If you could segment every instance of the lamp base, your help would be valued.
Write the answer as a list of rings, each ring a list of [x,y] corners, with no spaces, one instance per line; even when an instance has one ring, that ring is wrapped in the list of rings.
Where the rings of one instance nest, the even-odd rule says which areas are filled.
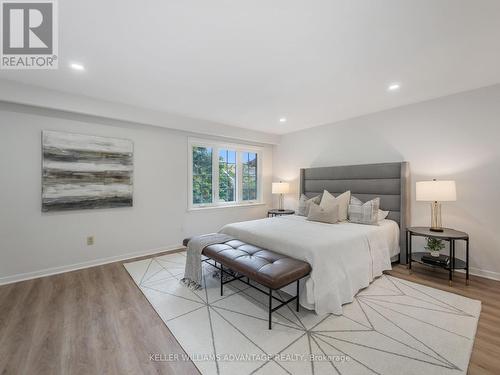
[[[430,227],[429,230],[433,232],[442,232],[445,230],[442,228],[438,228]]]
[[[284,211],[284,194],[280,194],[279,199],[279,204],[278,211]]]
[[[441,204],[436,201],[431,203],[431,220],[430,231],[437,232],[443,232],[441,217]]]

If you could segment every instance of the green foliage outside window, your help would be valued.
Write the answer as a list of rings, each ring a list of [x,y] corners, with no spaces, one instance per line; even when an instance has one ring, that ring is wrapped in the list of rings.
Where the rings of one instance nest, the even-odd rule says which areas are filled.
[[[242,186],[243,188],[242,197],[243,201],[253,200],[257,199],[257,153],[244,152],[242,153],[243,161],[243,182]]]
[[[236,199],[235,195],[236,193],[236,151],[222,149],[219,152],[219,200],[226,202],[234,202]]]
[[[212,158],[214,150],[210,147],[193,146],[192,150],[193,172],[192,190],[193,188],[193,204],[208,204],[213,203]],[[219,200],[225,202],[236,202],[237,170],[237,165],[236,161],[237,153],[238,152],[224,149],[218,150],[219,170]],[[249,152],[240,153],[242,172],[242,201],[256,200],[258,195],[257,190],[257,153]]]
[[[201,204],[212,203],[212,148],[202,147],[193,147],[193,204]]]

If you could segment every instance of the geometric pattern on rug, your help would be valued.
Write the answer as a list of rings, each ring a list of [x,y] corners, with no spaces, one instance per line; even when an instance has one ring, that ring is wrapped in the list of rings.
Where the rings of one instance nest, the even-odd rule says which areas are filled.
[[[343,315],[328,314],[321,316],[302,307],[297,314],[294,303],[273,313],[273,330],[267,330],[267,296],[238,281],[224,285],[224,297],[220,296],[219,279],[213,277],[215,268],[203,262],[203,289],[194,291],[178,282],[183,276],[186,256],[183,251],[124,264],[132,278],[202,374],[466,374],[482,304],[478,301],[386,275],[379,277],[367,288],[359,292],[352,303],[343,306]],[[281,298],[291,297],[280,290]]]

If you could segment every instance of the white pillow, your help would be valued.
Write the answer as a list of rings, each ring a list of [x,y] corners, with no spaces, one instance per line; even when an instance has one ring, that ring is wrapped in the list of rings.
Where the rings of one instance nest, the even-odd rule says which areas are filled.
[[[389,214],[389,211],[385,211],[380,209],[378,211],[378,221],[382,221],[382,220],[386,219]],[[363,205],[363,202],[356,197],[352,195],[351,194],[350,204],[355,205]]]
[[[320,205],[320,207],[326,209],[336,204],[339,206],[339,210],[338,221],[346,221],[348,218],[348,209],[351,196],[350,191],[347,191],[335,197],[330,193],[328,191],[324,190]]]
[[[311,203],[308,215],[306,220],[321,222],[330,224],[334,224],[338,222],[338,212],[339,208],[338,204],[330,205],[326,208],[322,208],[318,205],[314,203]]]

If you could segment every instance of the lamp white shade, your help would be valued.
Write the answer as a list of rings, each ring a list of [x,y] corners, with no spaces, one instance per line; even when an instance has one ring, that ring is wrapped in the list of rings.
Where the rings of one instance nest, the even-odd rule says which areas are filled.
[[[456,201],[456,186],[455,181],[450,180],[444,181],[440,181],[435,180],[431,181],[421,181],[416,183],[416,201],[436,201],[440,202],[451,201]]]
[[[289,184],[287,183],[282,182],[278,182],[276,183],[272,183],[272,194],[287,194],[289,191]]]

